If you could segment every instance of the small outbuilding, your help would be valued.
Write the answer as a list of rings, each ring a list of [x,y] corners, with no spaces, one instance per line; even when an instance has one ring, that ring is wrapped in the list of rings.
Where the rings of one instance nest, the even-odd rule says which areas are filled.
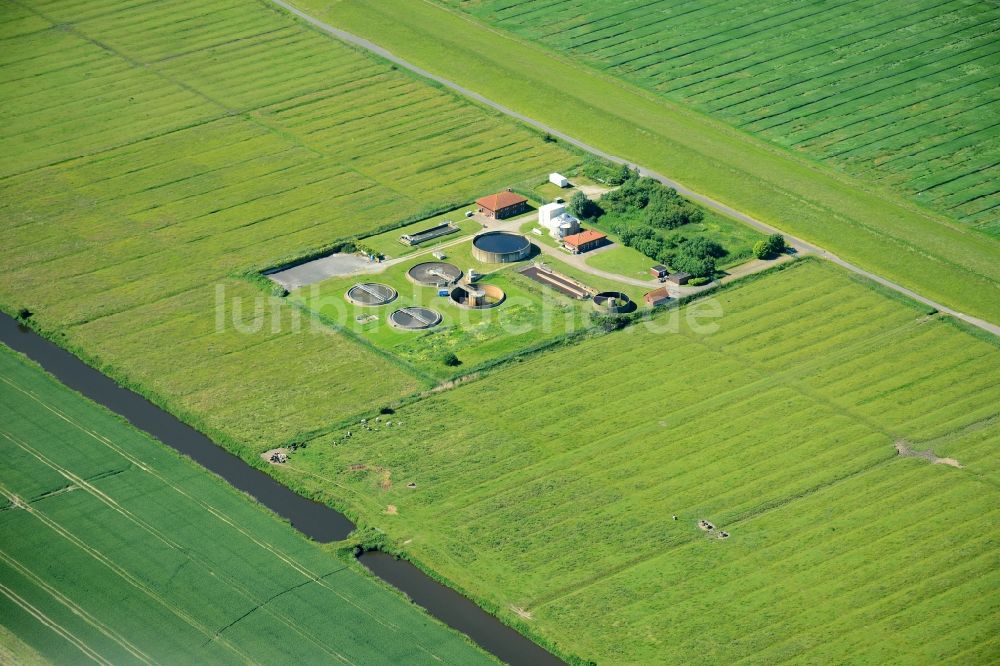
[[[507,190],[477,199],[478,212],[488,218],[499,219],[505,219],[526,212],[528,208],[528,199],[509,190]]]
[[[568,179],[558,173],[551,173],[549,176],[549,182],[561,188],[565,188],[570,186]]]
[[[662,287],[655,290],[648,292],[644,295],[643,299],[647,306],[654,307],[664,304],[669,301],[670,297],[669,293],[666,287]]]
[[[650,267],[650,272],[654,278],[663,278],[667,276],[669,272],[667,267],[663,265],[657,265]]]
[[[689,281],[692,276],[688,273],[684,272],[678,272],[676,273],[670,274],[667,276],[667,280],[672,283],[678,285],[686,285]]]
[[[567,236],[563,240],[563,245],[575,254],[583,253],[604,245],[607,241],[607,236],[603,233],[588,229],[579,233]]]

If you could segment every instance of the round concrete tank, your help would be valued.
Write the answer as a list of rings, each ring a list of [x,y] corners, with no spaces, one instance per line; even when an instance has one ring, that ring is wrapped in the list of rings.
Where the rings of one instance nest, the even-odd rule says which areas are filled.
[[[486,309],[499,306],[505,299],[505,292],[497,286],[491,285],[463,285],[456,286],[451,292],[450,297],[451,301],[461,307],[472,309]]]
[[[473,240],[473,256],[478,260],[485,263],[506,263],[515,262],[528,257],[531,253],[531,243],[525,236],[511,232],[499,231],[492,231],[477,235]]]
[[[636,309],[636,304],[625,294],[621,292],[608,291],[598,293],[593,297],[592,302],[595,308],[600,311],[610,314],[622,314],[631,312]]]
[[[446,287],[458,282],[463,274],[460,268],[452,264],[439,261],[435,262],[425,262],[417,264],[408,270],[407,277],[412,281],[423,286]]]
[[[368,307],[374,307],[384,305],[396,299],[398,294],[395,289],[387,285],[379,283],[360,283],[353,286],[347,291],[346,296],[347,300],[356,305]]]
[[[392,312],[389,316],[389,321],[394,327],[409,330],[420,330],[430,328],[440,323],[442,318],[439,313],[428,308],[418,307],[407,307]]]

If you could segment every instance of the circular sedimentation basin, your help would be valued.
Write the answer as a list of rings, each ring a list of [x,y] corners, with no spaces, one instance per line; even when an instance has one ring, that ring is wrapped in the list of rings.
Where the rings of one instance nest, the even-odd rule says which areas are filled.
[[[464,273],[457,266],[444,262],[424,262],[415,265],[407,271],[407,276],[411,281],[424,286],[444,287],[457,283]]]
[[[396,310],[389,315],[389,321],[395,327],[407,330],[421,330],[430,328],[439,324],[442,318],[439,313],[428,308],[420,307],[408,307]]]
[[[346,292],[346,297],[348,301],[356,305],[368,307],[375,307],[384,305],[389,303],[396,299],[398,295],[395,289],[386,284],[368,282],[370,283],[360,283],[353,286]]]

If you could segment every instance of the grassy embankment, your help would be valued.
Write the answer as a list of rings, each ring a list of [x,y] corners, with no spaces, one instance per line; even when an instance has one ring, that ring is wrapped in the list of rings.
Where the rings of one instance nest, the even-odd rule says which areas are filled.
[[[32,2],[9,6],[0,23],[4,44],[0,75],[6,121],[0,130],[6,153],[0,172],[0,241],[5,256],[0,274],[0,306],[9,311],[28,307],[35,327],[249,459],[273,444],[422,388],[425,382],[343,336],[294,331],[295,308],[263,296],[243,275],[413,218],[578,162],[578,156],[498,116],[332,40],[265,4],[218,0],[198,4],[154,3],[125,5],[105,0],[88,3]]]
[[[520,628],[570,654],[603,662],[776,660],[981,660],[996,652],[996,559],[991,534],[1000,504],[995,444],[1000,434],[1000,352],[996,342],[881,291],[815,259],[715,295],[723,317],[700,319],[718,329],[700,332],[687,316],[693,305],[626,329],[539,356],[397,410],[391,427],[357,428],[349,439],[340,431],[317,438],[282,471],[288,484],[347,500],[351,514],[386,531],[394,545]],[[896,443],[958,460],[962,468],[896,455]],[[705,518],[732,536],[712,539],[696,525]]]
[[[7,644],[11,632],[19,639],[0,651],[31,664],[32,650],[52,663],[76,663],[90,658],[101,663],[319,663],[493,663],[487,655],[331,551],[314,543],[221,480],[52,379],[31,362],[0,345],[0,449],[5,461],[0,473],[0,530],[5,534],[0,551],[0,643]]]
[[[326,21],[377,42],[418,65],[471,88],[595,146],[657,170],[698,191],[790,233],[816,243],[850,261],[962,311],[993,321],[1000,321],[1000,248],[994,239],[898,197],[875,183],[837,172],[602,73],[430,3],[401,0],[342,0],[333,4],[302,0],[295,4]]]

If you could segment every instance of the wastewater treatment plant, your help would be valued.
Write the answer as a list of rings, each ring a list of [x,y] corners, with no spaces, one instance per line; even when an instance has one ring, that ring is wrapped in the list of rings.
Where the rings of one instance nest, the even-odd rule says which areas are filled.
[[[0,664],[411,664],[419,666],[831,664],[1000,665],[1000,658],[1000,200],[1000,1],[988,0],[696,2],[692,0],[200,0],[11,0],[0,4],[0,248]]]

